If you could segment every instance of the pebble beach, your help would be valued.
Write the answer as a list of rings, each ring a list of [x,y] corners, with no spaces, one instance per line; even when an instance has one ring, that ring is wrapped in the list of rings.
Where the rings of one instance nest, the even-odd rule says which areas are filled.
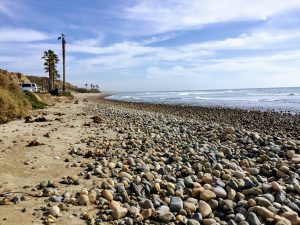
[[[130,224],[249,225],[271,224],[282,225],[300,225],[300,116],[269,111],[264,112],[214,107],[199,107],[123,102],[102,99],[98,96],[86,95],[75,95],[76,99],[66,102],[61,102],[47,109],[36,112],[29,118],[16,121],[1,126],[0,133],[0,180],[0,224]]]

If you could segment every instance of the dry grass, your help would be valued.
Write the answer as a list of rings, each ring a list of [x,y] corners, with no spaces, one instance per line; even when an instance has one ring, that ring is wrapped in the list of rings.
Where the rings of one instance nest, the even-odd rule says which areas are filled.
[[[31,105],[24,94],[19,87],[19,84],[12,80],[4,73],[0,73],[0,123],[2,123],[6,122],[15,118],[18,118],[27,114],[31,108]]]

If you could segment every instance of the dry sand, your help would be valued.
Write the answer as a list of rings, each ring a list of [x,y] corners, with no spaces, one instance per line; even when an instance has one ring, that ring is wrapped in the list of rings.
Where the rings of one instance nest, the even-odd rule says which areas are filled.
[[[91,115],[82,116],[84,108],[88,105],[93,103],[82,101],[86,98],[95,99],[99,98],[99,94],[80,94],[75,97],[80,100],[78,104],[74,104],[75,100],[58,103],[54,106],[48,108],[44,110],[34,111],[32,115],[43,116],[49,120],[49,122],[44,122],[24,123],[24,119],[13,121],[8,124],[0,125],[0,194],[4,192],[17,192],[32,193],[31,189],[44,180],[59,181],[63,176],[74,175],[78,174],[82,169],[78,167],[72,167],[66,168],[65,158],[70,158],[67,151],[71,147],[83,147],[80,142],[81,138],[88,136],[90,132],[88,127],[83,127],[84,123],[90,120]],[[18,225],[23,224],[43,224],[39,217],[42,213],[42,210],[33,211],[37,208],[41,208],[45,205],[44,198],[34,198],[25,194],[27,200],[16,205],[0,206],[0,224]],[[60,224],[86,224],[76,216],[69,215],[73,219],[68,221],[68,217],[64,217]],[[36,140],[44,145],[33,147],[26,147],[32,140]],[[49,138],[43,136],[49,132]],[[29,186],[25,190],[23,186]],[[21,212],[25,208],[26,212]],[[59,113],[64,114],[60,116]]]

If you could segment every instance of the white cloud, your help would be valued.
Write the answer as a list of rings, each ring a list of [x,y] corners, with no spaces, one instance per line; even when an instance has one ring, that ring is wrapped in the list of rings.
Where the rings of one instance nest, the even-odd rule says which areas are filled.
[[[203,50],[229,50],[240,49],[244,50],[249,49],[263,49],[268,47],[271,45],[272,49],[277,46],[273,44],[284,44],[288,41],[294,41],[300,38],[300,31],[296,30],[278,30],[276,31],[260,31],[249,34],[242,34],[237,37],[233,38],[228,38],[224,40],[214,41],[210,41],[202,43],[196,43],[188,45],[183,46],[180,48],[184,51],[196,51],[200,49]]]
[[[40,41],[45,40],[51,38],[50,36],[45,33],[42,32],[29,29],[19,28],[0,28],[0,42],[29,42]]]
[[[299,72],[300,54],[300,50],[296,51],[280,52],[274,54],[269,54],[265,56],[241,57],[230,58],[210,59],[188,67],[177,66],[166,68],[154,67],[150,67],[146,69],[148,83],[157,83],[156,90],[164,90],[164,87],[168,87],[168,90],[183,90],[186,86],[190,89],[205,89],[228,88],[239,88],[262,87],[300,86]]]
[[[19,59],[17,58],[19,57],[10,56],[0,55],[0,62],[5,63],[13,62]]]
[[[295,51],[284,51],[273,54],[268,54],[264,56],[239,57],[227,58],[209,59],[202,61],[197,64],[192,64],[188,67],[176,66],[169,68],[150,67],[146,69],[149,78],[156,77],[171,77],[174,75],[175,77],[188,76],[193,76],[197,75],[198,77],[210,75],[215,74],[219,74],[219,75],[232,73],[252,75],[258,74],[262,74],[266,75],[267,73],[271,75],[280,74],[284,75],[287,74],[298,74],[298,65],[300,61],[300,49]]]
[[[75,42],[75,43],[70,44],[68,48],[70,52],[84,53],[95,54],[103,55],[106,54],[120,54],[127,53],[132,55],[139,54],[143,54],[155,51],[154,48],[148,47],[146,47],[134,42],[124,42],[113,44],[109,46],[104,47],[91,45],[85,43],[79,44]]]
[[[0,15],[1,15],[5,16],[11,20],[17,21],[18,20],[23,18],[24,13],[28,7],[24,1],[25,0],[0,0]],[[27,14],[26,17],[28,16]]]
[[[103,81],[102,85],[104,89],[127,90],[167,90],[192,89],[231,88],[238,87],[273,86],[281,83],[285,86],[300,85],[298,75],[300,60],[300,49],[295,49],[295,44],[300,37],[300,32],[292,30],[263,31],[257,30],[252,33],[239,35],[228,39],[183,45],[175,47],[161,46],[149,46],[143,42],[122,42],[103,47],[98,39],[87,39],[75,41],[67,45],[67,73],[70,80],[82,79],[83,74],[86,79]],[[44,36],[31,36],[31,38],[27,37],[20,42],[8,43],[0,40],[0,52],[7,52],[7,55],[3,54],[0,58],[2,68],[17,70],[28,73],[44,74],[41,57],[44,50],[52,49],[60,55],[61,51],[60,43],[47,43],[43,41],[36,43],[31,43],[45,37]],[[223,55],[222,50],[233,51],[237,56]],[[252,51],[252,57],[242,51],[250,49],[260,50],[256,52]],[[42,32],[34,31],[38,34],[43,34]],[[89,53],[84,56],[80,53]],[[294,49],[289,51],[282,49]],[[23,62],[26,55],[26,63]]]
[[[85,58],[80,60],[80,63],[84,64],[86,68],[99,68],[107,70],[107,71],[112,70],[126,69],[128,70],[142,66],[147,65],[159,63],[163,63],[167,62],[176,63],[179,61],[183,61],[188,62],[189,60],[194,61],[195,59],[199,59],[199,57],[206,57],[214,55],[211,51],[203,50],[193,51],[192,49],[189,51],[183,51],[177,48],[171,49],[163,47],[154,47],[144,46],[137,43],[130,43],[124,42],[105,47],[77,46],[73,45],[68,48],[71,53],[88,53],[96,55],[94,56]]]
[[[104,38],[104,34],[100,33],[102,34],[97,35],[99,36],[95,38],[82,39],[73,41],[71,44],[71,45],[78,46],[88,46],[93,47],[97,46],[101,44]]]
[[[270,48],[275,49],[284,44],[292,42],[300,38],[300,32],[286,30],[284,31],[269,32],[261,31],[249,34],[244,34],[234,38],[216,41],[210,41],[179,46],[177,47],[161,47],[145,46],[141,44],[133,42],[123,42],[104,47],[100,47],[86,44],[72,44],[68,46],[68,51],[72,53],[87,53],[97,55],[80,60],[87,68],[91,66],[104,68],[107,70],[111,70],[123,68],[131,69],[139,66],[166,63],[183,65],[196,64],[211,58],[218,58],[218,52],[222,50],[246,50],[253,49],[266,50]]]
[[[228,0],[224,1],[214,0],[191,0],[187,1],[177,0],[154,0],[150,1],[146,0],[138,0],[133,6],[126,8],[123,16],[128,19],[142,23],[147,30],[159,33],[169,31],[183,30],[195,28],[214,23],[236,21],[253,20],[251,21],[265,20],[271,17],[285,12],[290,10],[299,9],[300,5],[300,1],[296,0],[288,0],[284,1],[278,0],[252,0],[251,2],[242,0]]]
[[[4,2],[0,2],[0,14],[3,14],[7,16],[12,17],[13,15],[13,13],[9,8]]]
[[[175,66],[167,69],[165,69],[158,67],[150,67],[146,69],[146,72],[147,78],[152,79],[158,79],[156,78],[163,79],[189,79],[194,78],[201,79],[205,78],[205,79],[209,77],[208,74],[204,73],[199,67],[186,67],[178,65]]]
[[[165,34],[163,35],[155,36],[148,38],[147,38],[142,41],[143,43],[143,44],[147,45],[157,43],[166,41],[177,37],[183,34],[183,32],[173,32],[171,33]]]
[[[296,51],[286,51],[280,52],[273,54],[268,54],[264,56],[241,57],[213,59],[206,63],[201,65],[201,70],[207,73],[224,74],[233,72],[242,74],[253,75],[261,74],[264,75],[271,75],[280,74],[284,77],[289,74],[297,74],[298,68],[298,64],[300,60],[300,51],[298,50]]]
[[[278,51],[275,53],[266,53],[262,56],[259,54],[252,56],[245,56],[226,58],[204,58],[193,61],[190,60],[172,61],[168,64],[160,64],[154,56],[146,59],[140,58],[130,58],[125,55],[113,55],[105,57],[96,57],[91,64],[90,59],[75,61],[77,64],[72,69],[72,74],[79,74],[83,71],[90,75],[90,80],[100,80],[102,89],[106,90],[127,91],[173,90],[194,89],[234,88],[262,87],[283,86],[300,86],[299,72],[300,56],[300,50],[292,51]]]

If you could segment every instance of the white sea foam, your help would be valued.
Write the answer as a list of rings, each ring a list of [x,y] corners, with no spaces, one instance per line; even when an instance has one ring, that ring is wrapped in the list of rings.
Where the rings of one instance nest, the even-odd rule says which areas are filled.
[[[121,93],[108,97],[109,99],[113,99],[126,101],[145,102],[151,102],[158,103],[160,102],[174,104],[206,105],[222,105],[230,107],[251,108],[251,107],[256,108],[284,109],[296,112],[300,112],[300,88],[273,88],[263,89],[259,89],[229,89],[227,90],[189,91],[155,92]]]
[[[256,96],[300,96],[300,93],[247,93],[247,95]]]

